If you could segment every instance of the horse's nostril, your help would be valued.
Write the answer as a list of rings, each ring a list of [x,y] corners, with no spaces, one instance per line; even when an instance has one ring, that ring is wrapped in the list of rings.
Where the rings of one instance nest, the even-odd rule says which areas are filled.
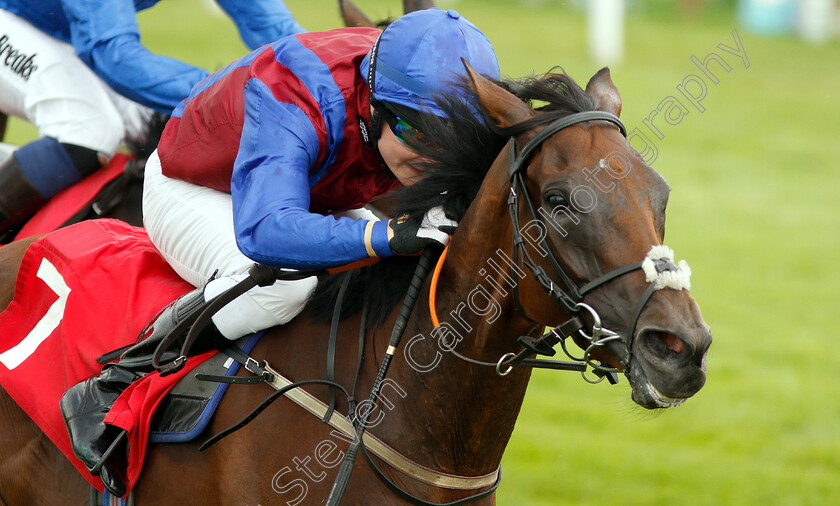
[[[665,346],[674,353],[679,354],[683,352],[684,346],[684,342],[672,334],[668,333],[660,333],[660,338]]]
[[[647,343],[647,348],[663,360],[667,360],[682,356],[688,345],[681,339],[674,334],[669,332],[656,330],[646,330],[643,334],[645,337],[644,342]]]

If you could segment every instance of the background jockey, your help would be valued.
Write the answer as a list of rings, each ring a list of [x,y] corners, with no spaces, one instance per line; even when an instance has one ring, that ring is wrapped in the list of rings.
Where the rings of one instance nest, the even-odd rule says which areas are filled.
[[[380,221],[358,209],[376,197],[413,183],[421,174],[416,168],[421,159],[408,145],[424,141],[423,134],[412,126],[422,114],[444,115],[432,99],[465,72],[463,57],[479,72],[498,80],[499,68],[493,48],[482,32],[456,12],[430,8],[402,16],[383,31],[370,28],[348,28],[288,37],[249,54],[199,83],[176,109],[146,167],[143,205],[145,226],[155,245],[180,276],[199,288],[166,307],[142,334],[150,335],[95,377],[68,390],[61,403],[75,453],[93,469],[121,431],[102,423],[110,404],[132,381],[150,370],[152,352],[160,340],[198,305],[242,280],[254,262],[285,268],[304,269],[337,266],[372,257],[415,254],[431,243],[442,243],[456,223],[430,212],[423,223]],[[288,321],[300,312],[318,282],[313,277],[250,290],[217,313],[201,338],[207,347]],[[122,496],[122,463],[109,456],[100,473],[105,485]],[[335,213],[353,209],[349,216]],[[217,278],[207,282],[218,268]]]
[[[194,85],[208,75],[207,71],[170,58],[153,54],[141,45],[135,12],[156,4],[160,0],[0,0],[0,112],[26,119],[38,127],[41,138],[22,147],[0,164],[0,233],[25,220],[57,192],[96,170],[115,154],[124,138],[141,142],[152,110],[168,115],[187,96]],[[218,4],[233,18],[245,43],[253,49],[304,30],[297,24],[282,0],[217,0]]]

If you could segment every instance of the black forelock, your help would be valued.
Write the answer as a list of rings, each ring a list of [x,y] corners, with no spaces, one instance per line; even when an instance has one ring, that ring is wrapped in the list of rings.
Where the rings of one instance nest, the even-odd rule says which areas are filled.
[[[576,113],[595,110],[596,105],[593,99],[565,72],[550,72],[540,76],[531,76],[513,81],[507,81],[502,85],[509,91],[541,113],[526,121],[506,128],[494,127],[497,133],[508,137],[517,135],[560,118]]]

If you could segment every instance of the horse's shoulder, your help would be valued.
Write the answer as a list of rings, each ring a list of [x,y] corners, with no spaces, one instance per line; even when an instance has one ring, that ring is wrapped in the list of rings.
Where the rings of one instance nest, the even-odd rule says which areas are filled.
[[[13,242],[0,247],[0,310],[5,309],[12,300],[13,296],[17,277],[23,257],[26,251],[31,244],[41,236],[32,237]]]

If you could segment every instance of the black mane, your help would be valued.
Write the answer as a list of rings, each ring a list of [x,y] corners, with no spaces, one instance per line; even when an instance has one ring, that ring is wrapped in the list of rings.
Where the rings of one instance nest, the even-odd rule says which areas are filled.
[[[446,120],[433,115],[423,115],[416,126],[433,140],[434,149],[426,145],[412,146],[423,156],[431,161],[423,167],[425,174],[422,180],[400,192],[396,215],[408,214],[412,219],[420,220],[426,211],[436,206],[442,206],[448,215],[458,220],[462,218],[478,191],[489,169],[509,137],[568,114],[594,109],[593,100],[565,73],[550,73],[543,76],[495,82],[533,107],[535,102],[545,103],[535,108],[542,113],[521,124],[504,129],[496,127],[489,119],[483,121],[477,118],[476,112],[485,113],[472,86],[465,81],[458,85],[458,93],[437,99],[438,104],[446,114]],[[309,303],[312,317],[319,321],[330,321],[341,282],[349,275],[348,295],[342,303],[341,319],[361,311],[367,305],[366,327],[370,328],[381,324],[396,304],[405,294],[419,257],[396,257],[382,258],[375,264],[361,269],[323,277]]]
[[[571,77],[564,73],[550,73],[538,77],[532,76],[516,81],[508,81],[503,84],[505,88],[541,113],[526,121],[507,128],[495,128],[498,134],[508,137],[514,136],[571,114],[595,110],[596,106],[594,101]]]
[[[126,146],[131,154],[135,159],[145,161],[158,146],[163,131],[170,116],[155,112],[149,117],[144,126],[144,131],[140,139],[126,139]]]

